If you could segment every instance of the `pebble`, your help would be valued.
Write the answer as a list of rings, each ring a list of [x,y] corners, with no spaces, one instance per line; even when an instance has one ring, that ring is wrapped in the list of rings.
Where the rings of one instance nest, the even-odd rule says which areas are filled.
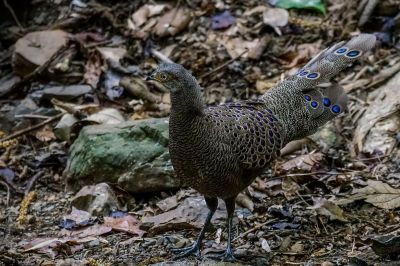
[[[97,239],[96,239],[94,240],[93,240],[88,243],[89,247],[95,247],[99,245],[100,243],[101,242]]]
[[[250,233],[248,234],[247,234],[246,238],[250,240],[255,240],[257,238],[254,233]]]
[[[181,248],[185,246],[186,242],[186,240],[182,240],[178,241],[175,245],[176,248]]]
[[[146,248],[150,246],[155,245],[157,242],[157,240],[153,239],[149,239],[147,240],[142,245],[142,247]]]

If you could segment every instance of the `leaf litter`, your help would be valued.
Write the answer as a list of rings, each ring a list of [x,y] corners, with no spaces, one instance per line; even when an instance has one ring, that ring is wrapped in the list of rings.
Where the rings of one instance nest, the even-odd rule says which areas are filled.
[[[399,45],[396,30],[392,25],[399,10],[393,3],[377,3],[373,12],[353,1],[305,1],[271,1],[264,3],[219,1],[215,3],[179,2],[175,3],[103,1],[85,3],[75,0],[70,6],[62,1],[58,4],[43,2],[34,3],[27,15],[30,34],[26,35],[11,18],[0,32],[6,39],[0,41],[0,72],[4,77],[0,85],[2,137],[0,152],[1,209],[0,213],[2,245],[0,259],[2,263],[35,265],[42,262],[45,254],[60,263],[69,259],[76,263],[83,262],[82,257],[89,257],[96,262],[150,264],[171,259],[170,248],[187,245],[193,241],[207,214],[207,209],[203,200],[195,191],[185,188],[179,191],[152,192],[147,195],[127,195],[122,188],[112,187],[125,210],[102,216],[93,216],[84,210],[71,209],[73,194],[64,192],[63,172],[68,149],[84,126],[94,124],[118,124],[127,120],[169,116],[170,108],[168,92],[142,81],[157,64],[156,57],[172,60],[192,69],[196,78],[212,71],[201,80],[207,103],[216,104],[243,99],[255,99],[284,77],[293,73],[321,49],[337,40],[345,39],[360,32],[375,32],[384,44],[361,59],[352,71],[346,71],[338,78],[350,95],[349,113],[325,127],[315,136],[290,144],[280,158],[239,197],[235,230],[241,236],[234,240],[239,254],[247,254],[249,263],[278,265],[303,262],[325,265],[344,265],[357,260],[371,265],[386,260],[398,260],[399,189],[398,184],[399,156],[396,85],[399,65],[395,47]],[[204,241],[205,250],[221,249],[226,238],[225,211],[222,204]],[[14,223],[22,212],[25,224]],[[27,201],[30,192],[38,195],[34,201]],[[15,8],[17,19],[23,18]],[[227,67],[213,71],[228,62]],[[258,254],[269,254],[261,259]],[[61,86],[64,91],[54,91]]]

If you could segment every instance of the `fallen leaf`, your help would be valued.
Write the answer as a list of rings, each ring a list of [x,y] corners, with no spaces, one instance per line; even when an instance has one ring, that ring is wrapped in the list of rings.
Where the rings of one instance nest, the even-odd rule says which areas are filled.
[[[176,208],[167,212],[162,213],[155,216],[147,216],[142,219],[142,222],[147,224],[151,227],[149,231],[150,233],[157,234],[165,232],[170,230],[187,229],[198,229],[202,227],[206,218],[208,210],[203,197],[188,197]],[[219,219],[225,219],[226,215],[226,211],[221,207],[225,204],[220,204],[216,212],[213,217],[214,222]]]
[[[313,169],[315,165],[321,162],[324,158],[324,154],[320,153],[310,153],[312,154],[301,155],[290,160],[284,163],[281,167],[281,169],[285,172],[298,172],[299,170],[305,172],[309,172]]]
[[[368,185],[366,187],[359,189],[354,189],[351,196],[345,199],[339,201],[340,205],[348,204],[357,200],[361,200],[363,199],[367,202],[377,207],[384,209],[395,209],[400,207],[400,189],[394,189],[389,185],[381,181],[369,180],[367,182]]]
[[[97,88],[98,82],[99,82],[102,71],[103,62],[99,53],[93,52],[94,53],[90,53],[89,59],[87,61],[85,67],[84,79],[84,83],[91,85],[92,88]]]
[[[43,142],[48,142],[52,140],[56,139],[55,135],[51,127],[47,125],[43,127],[43,128],[36,132],[35,137],[39,140]]]
[[[383,257],[389,256],[393,256],[394,257],[400,254],[400,236],[392,234],[388,234],[390,235],[384,235],[371,238],[372,243],[371,247],[376,254]]]
[[[95,122],[99,124],[117,124],[122,122],[126,120],[124,118],[118,110],[111,108],[107,108],[91,115],[85,119],[82,120],[84,121],[88,121]]]
[[[227,10],[222,13],[214,16],[213,15],[211,27],[213,29],[224,29],[229,27],[233,24],[234,24],[236,20],[234,16],[231,15],[230,11]]]
[[[178,202],[177,197],[176,195],[169,197],[162,200],[156,203],[156,206],[160,208],[163,212],[173,209],[178,206]]]
[[[12,57],[12,65],[14,70],[18,75],[23,76],[27,75],[33,72],[36,68],[41,66],[47,62],[61,49],[66,45],[69,39],[69,35],[67,32],[59,30],[51,30],[47,31],[42,31],[30,32],[18,40],[15,44],[14,53]]]
[[[97,218],[98,217],[93,216],[88,212],[81,210],[78,209],[72,206],[72,210],[70,214],[64,216],[63,219],[63,227],[66,229],[71,229],[75,227],[83,226],[92,225]]]
[[[245,208],[246,208],[252,212],[253,212],[254,208],[254,204],[250,197],[247,195],[243,193],[241,193],[237,196],[236,201],[236,203],[241,206]]]
[[[104,225],[107,226],[111,227],[114,231],[124,232],[132,234],[137,235],[140,237],[146,232],[138,228],[140,223],[138,219],[135,217],[131,215],[127,215],[122,217],[117,218],[109,217],[104,217]]]
[[[300,186],[290,177],[286,177],[282,179],[282,189],[284,194],[287,199],[291,199],[294,195],[298,195],[297,194],[300,189]]]
[[[279,8],[269,8],[263,12],[263,22],[267,25],[271,26],[274,29],[278,35],[282,35],[282,33],[279,27],[282,27],[287,25],[289,17],[289,14],[287,10]]]
[[[318,213],[317,214],[326,216],[331,220],[338,220],[344,222],[348,222],[344,215],[344,211],[337,205],[333,202],[327,200],[323,198],[313,198],[314,204],[312,207],[308,207],[308,209],[312,209],[316,211]]]
[[[367,152],[371,153],[378,150],[387,155],[389,154],[398,143],[393,133],[398,131],[400,127],[400,117],[398,113],[400,109],[400,91],[397,86],[400,82],[400,72],[399,72],[385,84],[376,90],[376,97],[374,98],[369,97],[368,102],[369,104],[366,110],[358,121],[354,134],[354,144],[356,151],[352,153]]]
[[[253,59],[259,59],[264,50],[269,42],[269,38],[265,37],[261,38],[262,39],[257,38],[251,41],[246,41],[239,37],[231,38],[227,36],[223,36],[222,38],[218,40],[226,49],[231,58],[235,58],[242,54],[243,57]],[[243,54],[247,49],[247,53]]]
[[[151,5],[146,4],[141,7],[134,13],[132,15],[132,19],[136,27],[139,27],[143,25],[150,17],[161,14],[161,13],[169,6],[165,4],[161,4]]]
[[[190,11],[185,8],[173,8],[162,16],[158,21],[154,28],[155,34],[160,37],[173,36],[182,31],[188,25],[192,18]]]
[[[268,253],[272,252],[271,251],[271,248],[267,240],[263,238],[259,239],[261,240],[261,248]]]

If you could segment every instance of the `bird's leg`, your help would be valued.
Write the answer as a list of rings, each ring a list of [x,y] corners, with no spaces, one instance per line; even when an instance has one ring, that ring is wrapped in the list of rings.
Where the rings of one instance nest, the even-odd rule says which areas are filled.
[[[233,254],[233,252],[231,244],[233,232],[233,218],[235,207],[235,198],[237,197],[232,197],[234,198],[225,199],[225,202],[227,210],[227,223],[228,233],[227,246],[224,255],[224,260],[232,262],[237,260],[236,259]]]
[[[205,232],[211,222],[211,220],[217,208],[218,204],[218,199],[216,198],[211,198],[205,197],[206,204],[209,209],[209,211],[205,222],[204,225],[199,234],[196,241],[190,246],[188,247],[177,249],[175,249],[171,250],[175,253],[179,253],[173,259],[177,259],[188,256],[192,254],[196,255],[198,258],[200,255],[200,250],[203,238],[204,238]]]

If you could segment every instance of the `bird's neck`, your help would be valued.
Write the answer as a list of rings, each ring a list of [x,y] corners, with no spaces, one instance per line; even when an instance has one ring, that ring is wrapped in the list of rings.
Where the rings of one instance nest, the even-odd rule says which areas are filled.
[[[196,87],[184,89],[179,91],[171,92],[171,116],[179,117],[183,119],[188,119],[193,118],[204,115],[204,109],[205,105],[201,94],[200,89],[197,84]]]

